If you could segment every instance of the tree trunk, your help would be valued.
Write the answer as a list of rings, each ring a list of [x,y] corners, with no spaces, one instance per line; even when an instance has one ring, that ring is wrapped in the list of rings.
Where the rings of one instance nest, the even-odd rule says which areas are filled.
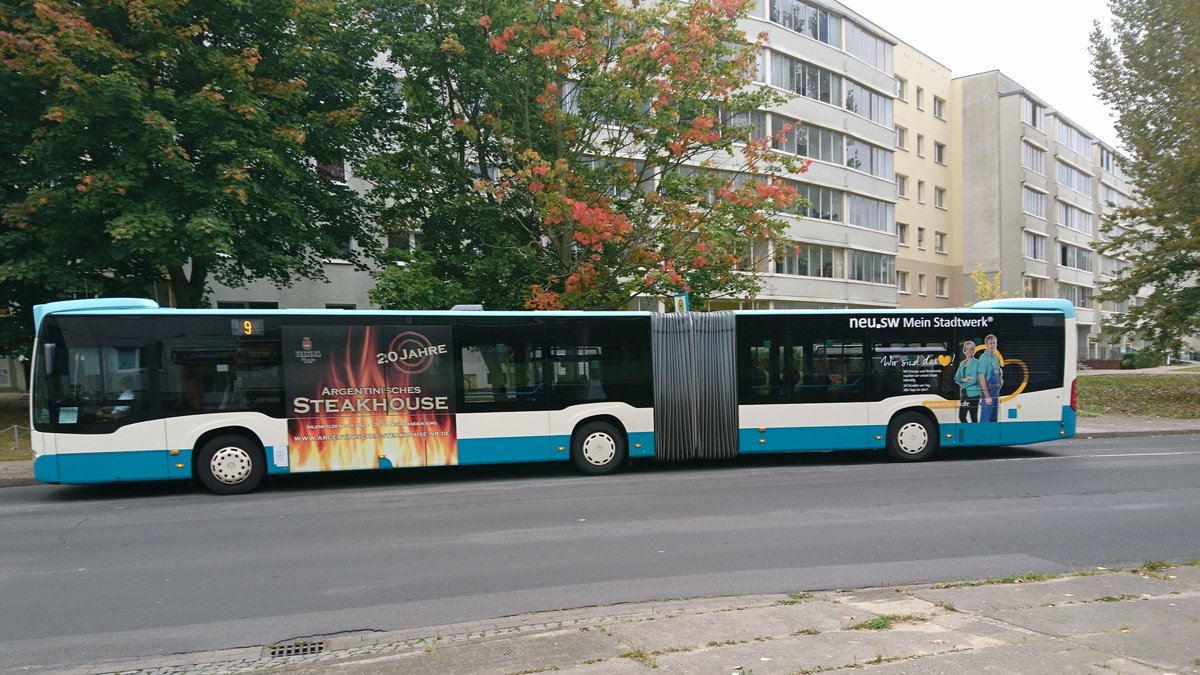
[[[171,294],[171,304],[176,307],[183,308],[198,308],[203,304],[206,288],[207,267],[202,263],[193,259],[190,278],[182,267],[174,266],[167,269],[170,280]]]

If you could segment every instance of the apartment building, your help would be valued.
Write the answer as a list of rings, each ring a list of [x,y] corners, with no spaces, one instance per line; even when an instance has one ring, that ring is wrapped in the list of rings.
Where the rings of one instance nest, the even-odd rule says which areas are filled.
[[[748,35],[767,34],[768,40],[758,62],[759,81],[795,95],[786,105],[763,113],[755,120],[765,134],[777,134],[790,124],[796,128],[775,149],[812,159],[808,172],[787,178],[809,202],[808,208],[785,216],[789,224],[783,240],[770,249],[753,251],[756,271],[762,274],[762,289],[753,299],[711,301],[709,309],[748,308],[772,309],[799,308],[896,307],[895,155],[894,104],[896,82],[893,76],[894,37],[839,3],[798,0],[760,0],[742,27]]]
[[[1101,349],[1103,311],[1094,298],[1102,278],[1119,272],[1119,263],[1096,253],[1094,242],[1099,238],[1101,217],[1110,204],[1125,203],[1131,190],[1116,166],[1114,152],[1048,103],[997,70],[954,79],[953,95],[961,110],[962,176],[963,264],[966,274],[978,264],[989,275],[999,274],[1005,294],[1068,299],[1076,306],[1081,356],[1096,357]],[[973,287],[968,285],[966,300],[972,302]],[[1108,311],[1123,311],[1114,304]]]
[[[898,299],[900,308],[952,307],[963,305],[962,221],[959,215],[961,196],[959,177],[958,108],[954,104],[950,69],[902,41],[895,46],[895,76],[897,83],[895,110],[896,149],[895,161]]]

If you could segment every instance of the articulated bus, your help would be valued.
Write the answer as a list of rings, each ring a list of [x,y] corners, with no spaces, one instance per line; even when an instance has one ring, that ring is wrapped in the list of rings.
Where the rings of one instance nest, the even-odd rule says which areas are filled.
[[[49,303],[35,308],[36,336],[30,401],[36,478],[56,485],[193,478],[220,495],[249,492],[266,476],[304,472],[569,460],[585,474],[607,474],[636,459],[681,460],[729,458],[742,454],[877,449],[900,461],[928,460],[939,448],[1025,444],[1069,437],[1075,433],[1076,330],[1070,302],[1046,299],[995,300],[949,310],[746,311],[703,313],[276,310],[193,310],[162,308],[144,299],[95,299]]]

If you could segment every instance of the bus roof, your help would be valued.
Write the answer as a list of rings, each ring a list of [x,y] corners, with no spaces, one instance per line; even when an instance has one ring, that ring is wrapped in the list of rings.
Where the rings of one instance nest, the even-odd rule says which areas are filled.
[[[527,317],[531,315],[568,317],[581,315],[619,317],[650,316],[652,312],[640,311],[595,311],[583,310],[521,311],[515,310],[482,312],[474,309],[440,310],[396,310],[374,309],[355,310],[304,308],[278,309],[246,309],[200,308],[188,309],[168,307],[161,307],[153,300],[138,298],[94,298],[53,302],[34,306],[35,331],[39,331],[44,318],[51,314],[119,313],[133,315],[176,313],[181,314],[225,314],[267,316],[295,315],[300,314],[316,316],[346,316],[348,311],[360,315],[453,316],[469,316],[474,313],[481,313],[490,316],[504,316]]]
[[[50,314],[95,312],[102,313],[119,312],[133,314],[146,314],[158,312],[247,314],[264,315],[304,314],[330,316],[344,315],[347,310],[337,309],[195,309],[162,308],[153,300],[141,298],[97,298],[52,302],[33,307],[35,331],[39,331],[44,318]],[[838,314],[870,312],[875,313],[938,313],[977,310],[1044,311],[1058,311],[1068,318],[1075,318],[1075,309],[1068,300],[1045,298],[1009,298],[983,301],[968,307],[908,309],[890,308],[823,310],[744,310],[738,313],[751,314],[774,314],[790,312],[816,312]],[[635,311],[556,310],[552,311],[486,311],[489,316],[578,316],[582,315],[607,316],[648,316],[651,312]],[[478,310],[351,310],[363,314],[389,315],[400,313],[417,316],[461,316]]]
[[[1060,311],[1066,318],[1074,318],[1076,315],[1074,305],[1069,300],[1050,298],[1007,298],[982,301],[976,303],[971,307],[983,309],[1039,310]]]

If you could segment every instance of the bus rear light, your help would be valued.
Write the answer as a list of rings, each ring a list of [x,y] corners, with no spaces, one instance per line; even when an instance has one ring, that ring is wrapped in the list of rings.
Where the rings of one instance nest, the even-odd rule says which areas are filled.
[[[1070,406],[1074,411],[1078,412],[1078,403],[1077,380],[1073,378],[1071,386],[1070,402]]]

